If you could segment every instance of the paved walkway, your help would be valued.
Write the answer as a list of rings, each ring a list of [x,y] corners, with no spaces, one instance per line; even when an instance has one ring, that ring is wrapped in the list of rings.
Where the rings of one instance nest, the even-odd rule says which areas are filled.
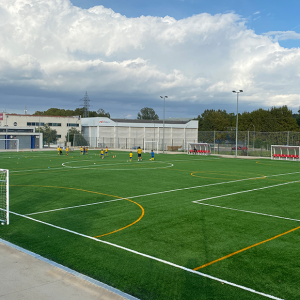
[[[1,269],[0,292],[0,300],[64,300],[68,299],[75,300],[114,300],[137,299],[115,289],[83,275],[62,266],[54,263],[35,254],[6,242],[0,239],[0,263]]]

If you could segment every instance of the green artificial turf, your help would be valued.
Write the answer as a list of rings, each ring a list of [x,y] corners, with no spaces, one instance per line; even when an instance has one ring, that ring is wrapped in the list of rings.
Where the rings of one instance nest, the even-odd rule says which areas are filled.
[[[298,285],[300,278],[298,259],[299,253],[300,223],[299,187],[300,175],[299,162],[275,161],[268,159],[234,159],[215,156],[204,156],[180,154],[155,154],[155,162],[150,161],[150,153],[143,153],[143,162],[138,162],[134,152],[133,162],[129,162],[129,152],[109,152],[109,156],[101,159],[99,151],[90,151],[85,157],[77,151],[59,157],[55,151],[7,153],[0,153],[0,168],[10,169],[10,225],[0,227],[0,237],[4,239],[112,286],[141,299],[262,299],[270,296],[285,299],[299,299],[300,293]],[[196,273],[192,270],[202,266]],[[253,290],[265,295],[257,294]]]

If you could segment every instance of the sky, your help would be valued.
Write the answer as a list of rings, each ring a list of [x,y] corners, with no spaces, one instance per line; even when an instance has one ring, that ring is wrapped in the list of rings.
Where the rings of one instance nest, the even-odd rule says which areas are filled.
[[[90,110],[104,109],[113,118],[136,119],[139,111],[145,107],[153,108],[161,120],[163,116],[164,100],[159,96],[165,96],[165,118],[195,118],[207,109],[219,109],[237,113],[237,95],[232,90],[244,90],[238,96],[238,113],[286,105],[296,114],[300,108],[300,21],[297,13],[300,7],[299,1],[215,0],[142,0],[0,0],[0,110],[9,113],[23,113],[26,106],[28,114],[53,108],[74,109],[83,106],[82,100],[87,91],[90,101]]]

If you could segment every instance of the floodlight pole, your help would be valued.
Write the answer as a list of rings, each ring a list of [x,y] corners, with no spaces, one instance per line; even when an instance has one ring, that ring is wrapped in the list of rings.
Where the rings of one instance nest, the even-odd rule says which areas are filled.
[[[237,109],[236,124],[236,141],[235,154],[236,159],[237,157],[237,152],[238,136],[238,97],[239,93],[243,92],[243,90],[240,90],[236,91],[232,91],[232,92],[237,94]]]
[[[165,130],[165,98],[168,98],[168,96],[160,96],[163,100],[164,98],[163,113],[163,154],[164,152],[164,146]]]

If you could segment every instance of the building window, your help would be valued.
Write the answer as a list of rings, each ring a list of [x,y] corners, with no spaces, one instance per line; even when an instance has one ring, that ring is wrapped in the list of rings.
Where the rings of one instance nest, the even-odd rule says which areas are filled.
[[[13,125],[16,126],[17,126],[17,122],[14,122]]]
[[[61,126],[61,123],[48,123],[48,126],[56,127]]]
[[[75,123],[67,123],[67,127],[79,127],[79,124]]]
[[[61,135],[57,135],[57,138],[61,138]]]

